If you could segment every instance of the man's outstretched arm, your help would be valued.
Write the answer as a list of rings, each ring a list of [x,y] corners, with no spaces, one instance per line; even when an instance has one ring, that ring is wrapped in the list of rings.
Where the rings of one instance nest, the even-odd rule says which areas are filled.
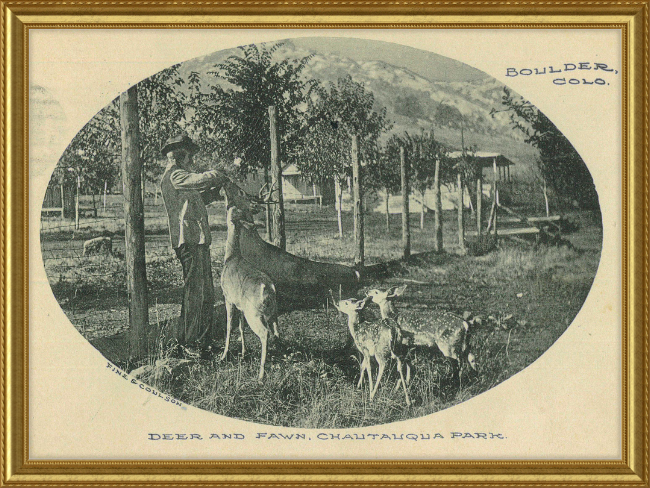
[[[202,191],[222,186],[225,183],[230,181],[228,177],[222,172],[217,170],[211,170],[201,173],[194,173],[178,168],[173,171],[170,175],[170,180],[174,188],[181,190],[193,190]]]

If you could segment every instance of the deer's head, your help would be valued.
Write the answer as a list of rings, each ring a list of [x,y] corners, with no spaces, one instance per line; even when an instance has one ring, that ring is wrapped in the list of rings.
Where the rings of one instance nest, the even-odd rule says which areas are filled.
[[[366,296],[372,298],[372,301],[381,306],[384,302],[390,302],[394,299],[403,294],[406,289],[406,285],[400,287],[394,286],[384,291],[374,288],[366,292]]]
[[[365,297],[364,299],[358,300],[356,299],[336,300],[333,294],[330,289],[330,293],[334,307],[340,312],[352,317],[359,313],[359,312],[365,308],[366,304],[370,301],[370,297]]]
[[[403,294],[406,289],[406,285],[400,287],[394,286],[384,291],[374,288],[366,292],[366,298],[369,298],[378,305],[381,310],[381,316],[385,319],[395,315],[395,309],[392,303],[394,299]]]
[[[228,221],[230,221],[230,209],[235,207],[239,211],[235,213],[236,221],[254,223],[254,216],[260,212],[266,203],[275,203],[271,201],[272,189],[266,190],[268,185],[265,184],[260,190],[259,195],[256,197],[248,194],[235,184],[231,182],[226,182],[220,192],[226,199],[226,207],[229,211],[228,216]]]
[[[252,220],[249,220],[251,217],[249,213],[242,210],[238,207],[234,206],[228,207],[227,216],[227,221],[228,225],[234,225],[240,222],[248,222],[253,223]]]

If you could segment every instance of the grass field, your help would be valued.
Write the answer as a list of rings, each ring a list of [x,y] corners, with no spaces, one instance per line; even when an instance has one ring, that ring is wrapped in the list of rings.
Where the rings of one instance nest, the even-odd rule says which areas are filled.
[[[396,307],[427,315],[429,310],[469,311],[483,320],[472,329],[471,346],[477,358],[477,372],[464,368],[459,376],[452,362],[431,351],[414,350],[409,357],[415,374],[408,390],[414,405],[406,408],[402,391],[392,391],[397,377],[394,365],[386,372],[376,398],[370,403],[367,388],[355,389],[359,371],[359,354],[349,345],[346,318],[330,307],[296,311],[280,316],[280,340],[270,345],[264,383],[258,383],[259,341],[250,330],[246,330],[246,358],[238,357],[239,342],[233,341],[230,355],[224,362],[193,360],[172,376],[159,369],[141,379],[187,403],[231,417],[275,425],[322,428],[373,425],[421,416],[452,406],[489,389],[531,364],[565,331],[585,301],[598,267],[602,238],[600,222],[586,211],[566,216],[578,225],[578,230],[564,237],[572,246],[527,246],[501,239],[498,251],[479,257],[462,255],[457,244],[455,213],[444,214],[444,254],[431,254],[432,218],[419,230],[419,215],[412,214],[412,245],[415,256],[408,262],[402,262],[400,216],[392,216],[390,233],[385,231],[383,214],[371,214],[366,217],[366,257],[368,264],[391,261],[388,276],[365,287],[407,283],[408,289]],[[126,330],[127,322],[124,260],[117,256],[84,257],[51,251],[44,264],[56,297],[75,327],[90,341]],[[312,259],[352,264],[353,244],[351,237],[338,239],[335,212],[329,207],[290,206],[287,211],[288,251]],[[148,241],[147,270],[150,287],[150,320],[164,329],[170,318],[178,315],[182,283],[180,266],[166,243],[164,216],[154,213],[146,218],[151,237]],[[43,250],[79,246],[88,237],[120,224],[119,219],[105,219],[104,225],[88,224],[75,235],[54,229],[43,231]],[[219,277],[225,237],[223,208],[217,205],[211,209],[213,272]],[[166,358],[167,350],[163,340],[151,361]],[[351,236],[351,214],[344,215],[345,236]],[[138,366],[107,357],[127,371]]]

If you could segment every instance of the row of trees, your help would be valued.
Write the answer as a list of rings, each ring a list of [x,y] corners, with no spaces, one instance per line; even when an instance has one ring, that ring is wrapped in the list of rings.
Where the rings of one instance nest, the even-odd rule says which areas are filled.
[[[427,189],[434,187],[435,168],[438,164],[440,184],[456,183],[456,173],[460,171],[470,188],[478,170],[469,157],[452,163],[446,156],[446,148],[436,140],[433,133],[394,135],[382,146],[378,141],[393,127],[384,108],[378,108],[372,93],[346,75],[335,83],[323,84],[305,77],[303,73],[311,58],[275,61],[274,54],[281,44],[268,48],[251,45],[240,48],[240,53],[230,57],[203,76],[196,71],[182,77],[179,64],[160,72],[138,84],[138,110],[141,141],[140,155],[144,166],[144,180],[156,185],[164,168],[159,152],[164,139],[183,129],[198,143],[202,150],[197,157],[202,167],[218,167],[242,176],[261,169],[268,183],[271,160],[268,106],[275,106],[279,143],[279,158],[282,164],[295,163],[305,177],[315,182],[334,179],[337,199],[340,204],[342,183],[351,176],[351,136],[357,135],[359,157],[365,169],[362,183],[365,189],[385,191],[387,195],[400,192],[399,147],[408,151],[414,188],[422,197]],[[512,96],[506,89],[502,108],[510,114],[512,126],[526,134],[528,142],[541,150],[538,165],[544,184],[584,205],[591,205],[596,197],[588,170],[571,145],[547,118],[527,102]],[[78,134],[64,153],[55,174],[57,181],[79,181],[84,192],[96,194],[119,181],[121,144],[118,100],[116,99],[93,118]]]

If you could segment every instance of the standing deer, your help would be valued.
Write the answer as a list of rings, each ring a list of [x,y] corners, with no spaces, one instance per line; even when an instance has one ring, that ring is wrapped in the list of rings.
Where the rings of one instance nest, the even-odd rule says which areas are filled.
[[[239,242],[239,236],[242,226],[252,225],[253,219],[250,211],[245,211],[235,207],[229,207],[227,217],[227,224],[228,230],[223,269],[221,275],[221,285],[225,300],[227,319],[227,331],[224,351],[221,360],[225,358],[228,351],[233,317],[237,309],[240,313],[240,321],[239,325],[242,344],[242,356],[244,352],[243,328],[241,314],[245,318],[250,327],[259,338],[261,342],[261,361],[258,379],[262,380],[266,361],[268,336],[271,331],[278,338],[276,291],[275,285],[268,276],[242,257]]]
[[[364,371],[367,375],[370,388],[370,400],[374,398],[386,365],[391,358],[396,359],[401,383],[403,387],[407,406],[411,404],[406,386],[410,376],[410,367],[406,363],[407,373],[407,382],[404,379],[402,359],[395,349],[399,347],[399,327],[389,319],[383,319],[378,322],[364,322],[360,320],[359,314],[369,300],[369,296],[359,301],[352,299],[336,301],[332,295],[333,304],[338,311],[348,316],[348,325],[350,333],[358,350],[363,354],[363,360],[361,364],[361,373],[357,387],[359,388],[363,385]],[[372,379],[370,358],[374,356],[377,361],[379,368],[374,388]]]
[[[338,264],[318,262],[303,258],[284,251],[262,239],[254,226],[242,226],[239,235],[240,252],[245,259],[253,263],[272,280],[276,287],[280,312],[286,312],[301,308],[313,308],[318,304],[324,303],[328,296],[328,289],[342,287],[345,293],[354,294],[361,285],[362,277],[358,271],[350,267]],[[260,206],[270,202],[271,196],[278,190],[273,186],[264,185],[256,198],[247,194],[232,182],[226,182],[222,188],[208,190],[202,195],[206,204],[226,196],[227,206],[233,206],[243,210],[254,204]],[[254,212],[260,211],[261,207]]]
[[[406,345],[432,347],[437,346],[444,356],[455,359],[461,368],[461,360],[465,359],[471,368],[476,370],[475,357],[473,353],[469,351],[468,345],[470,328],[469,323],[462,318],[449,312],[435,311],[427,312],[426,316],[420,314],[416,315],[410,314],[398,314],[392,304],[393,299],[403,294],[406,288],[406,284],[402,287],[392,287],[385,291],[374,289],[369,290],[367,294],[380,308],[382,319],[391,318],[395,320],[403,331]]]

